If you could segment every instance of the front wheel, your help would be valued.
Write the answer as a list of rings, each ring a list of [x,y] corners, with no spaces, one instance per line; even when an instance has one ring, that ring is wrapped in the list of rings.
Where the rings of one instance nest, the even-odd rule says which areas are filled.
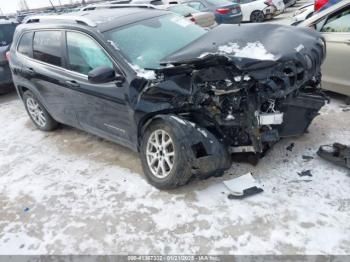
[[[252,12],[250,17],[250,21],[254,23],[260,23],[264,21],[264,13],[262,11],[258,10]]]
[[[178,137],[168,123],[161,120],[158,120],[149,127],[143,135],[141,147],[141,159],[144,172],[146,177],[150,184],[160,189],[171,189],[186,184],[191,177],[191,170],[188,163],[184,146],[180,142]]]
[[[23,99],[26,110],[28,114],[33,122],[38,128],[39,129],[43,131],[50,131],[54,130],[57,126],[58,124],[50,115],[44,107],[35,96],[32,92],[28,90],[23,95]]]

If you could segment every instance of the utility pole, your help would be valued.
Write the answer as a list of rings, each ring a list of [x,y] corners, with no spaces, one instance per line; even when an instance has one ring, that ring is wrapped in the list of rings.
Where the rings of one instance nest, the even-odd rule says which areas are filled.
[[[51,0],[49,0],[50,3],[53,9],[55,10],[55,6],[53,4]]]
[[[26,0],[23,0],[23,3],[25,10],[29,10],[29,8]]]

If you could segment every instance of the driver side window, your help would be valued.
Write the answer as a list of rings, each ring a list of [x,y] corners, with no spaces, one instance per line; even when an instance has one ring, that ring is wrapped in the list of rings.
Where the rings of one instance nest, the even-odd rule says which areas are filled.
[[[87,36],[80,33],[74,32],[67,32],[66,36],[67,38],[68,64],[68,69],[82,74],[86,75],[92,70],[99,67],[108,67],[113,68],[113,64],[103,49],[91,38]]]
[[[329,17],[324,25],[320,31],[323,32],[350,32],[350,8],[349,6],[344,9]]]

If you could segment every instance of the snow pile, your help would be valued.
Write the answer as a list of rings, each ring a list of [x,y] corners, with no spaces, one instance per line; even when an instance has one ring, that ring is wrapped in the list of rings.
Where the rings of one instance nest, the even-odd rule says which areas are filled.
[[[136,71],[137,75],[138,76],[144,78],[148,80],[155,80],[156,78],[156,73],[152,70],[146,70],[142,68],[137,65],[130,64],[131,67]]]
[[[304,50],[304,45],[301,44],[294,49],[298,52],[300,52],[303,48]]]
[[[237,57],[248,58],[262,60],[276,60],[275,56],[267,51],[264,46],[261,42],[257,41],[258,42],[249,43],[245,46],[241,48],[237,43],[228,43],[227,45],[219,46],[218,50],[220,55],[221,54],[232,54]]]

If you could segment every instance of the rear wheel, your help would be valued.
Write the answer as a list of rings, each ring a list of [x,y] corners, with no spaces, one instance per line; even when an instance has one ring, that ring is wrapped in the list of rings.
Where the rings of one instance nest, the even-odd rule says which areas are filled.
[[[264,14],[263,12],[259,10],[256,10],[252,12],[250,17],[250,21],[254,23],[259,23],[264,21]]]
[[[143,136],[141,147],[141,159],[144,172],[147,179],[152,185],[160,189],[171,189],[186,184],[191,177],[191,170],[187,162],[186,153],[177,136],[173,131],[173,129],[164,121],[158,120],[147,129]]]
[[[26,110],[28,114],[33,122],[38,128],[39,129],[43,131],[50,131],[54,130],[57,126],[58,124],[49,114],[43,106],[31,91],[27,90],[23,95],[23,99]]]

